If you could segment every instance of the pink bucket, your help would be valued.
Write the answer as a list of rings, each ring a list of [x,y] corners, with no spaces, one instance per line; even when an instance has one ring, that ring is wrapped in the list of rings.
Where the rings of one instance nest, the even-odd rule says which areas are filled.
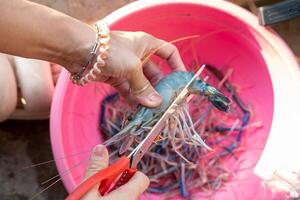
[[[183,0],[179,1],[169,0],[162,1],[153,0],[149,1],[138,1],[130,4],[116,11],[105,18],[113,30],[136,31],[143,31],[168,41],[191,35],[201,35],[196,39],[175,43],[179,50],[186,66],[190,66],[196,56],[199,63],[210,64],[223,69],[229,66],[234,70],[232,81],[236,84],[250,87],[240,92],[242,99],[251,104],[255,112],[252,120],[263,122],[263,128],[247,134],[247,141],[246,152],[240,156],[245,160],[240,167],[245,169],[236,174],[234,178],[213,196],[212,199],[240,199],[247,200],[260,199],[262,191],[261,181],[253,172],[253,168],[259,159],[270,132],[274,131],[274,120],[282,119],[282,123],[275,126],[282,130],[296,126],[286,119],[293,110],[287,99],[296,98],[293,92],[294,87],[299,86],[299,73],[296,62],[291,51],[279,37],[271,31],[259,25],[255,16],[245,10],[225,1],[213,0]],[[53,100],[51,115],[51,137],[52,147],[58,170],[67,189],[70,193],[80,182],[87,163],[79,165],[83,161],[88,160],[90,151],[93,146],[102,142],[101,135],[98,128],[99,124],[100,103],[104,96],[94,91],[110,91],[110,87],[101,83],[92,83],[85,87],[77,87],[70,82],[68,73],[64,70],[60,76]],[[264,199],[280,199],[267,191],[263,191]],[[157,195],[145,194],[140,199],[161,199]],[[194,199],[200,199],[201,194],[196,194]],[[282,83],[290,89],[281,88]],[[65,171],[71,169],[69,173]]]

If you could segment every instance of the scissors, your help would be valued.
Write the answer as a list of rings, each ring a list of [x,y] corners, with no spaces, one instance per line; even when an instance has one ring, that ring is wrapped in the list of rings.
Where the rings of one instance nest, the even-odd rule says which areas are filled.
[[[98,172],[79,185],[65,200],[78,200],[82,197],[91,189],[100,182],[99,191],[102,196],[105,195],[128,182],[133,175],[137,172],[137,165],[142,158],[148,151],[155,140],[159,135],[165,124],[165,122],[176,110],[176,109],[187,97],[189,95],[188,88],[199,75],[201,74],[205,67],[204,64],[197,72],[194,76],[182,90],[166,111],[159,120],[153,127],[142,142],[127,156],[123,156],[114,163],[108,167]]]

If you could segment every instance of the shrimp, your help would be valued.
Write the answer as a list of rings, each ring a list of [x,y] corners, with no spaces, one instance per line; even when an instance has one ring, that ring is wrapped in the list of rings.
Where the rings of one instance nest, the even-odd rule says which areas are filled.
[[[137,110],[134,116],[129,120],[127,124],[124,128],[111,138],[104,143],[107,146],[112,144],[125,138],[128,132],[133,135],[140,132],[141,129],[149,129],[149,127],[153,126],[159,119],[167,109],[176,97],[194,76],[195,74],[191,72],[175,71],[158,82],[158,83],[155,87],[156,91],[161,95],[162,99],[161,105],[155,108],[148,108],[140,105]],[[192,83],[188,89],[189,94],[203,95],[218,109],[222,111],[227,112],[229,108],[231,101],[225,96],[216,89],[205,82],[201,78],[197,77],[195,81]],[[196,137],[202,145],[209,149],[201,139],[200,139],[198,135]]]

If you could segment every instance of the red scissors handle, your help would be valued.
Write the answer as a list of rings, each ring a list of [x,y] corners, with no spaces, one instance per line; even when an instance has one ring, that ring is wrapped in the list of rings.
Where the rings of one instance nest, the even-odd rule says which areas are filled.
[[[100,195],[104,195],[115,189],[120,186],[128,182],[138,169],[133,168],[130,168],[130,161],[128,157],[124,156],[122,156],[119,160],[114,163],[107,168],[101,170],[89,178],[84,182],[79,185],[66,199],[67,200],[79,200],[91,189],[97,184],[100,183],[99,189]]]

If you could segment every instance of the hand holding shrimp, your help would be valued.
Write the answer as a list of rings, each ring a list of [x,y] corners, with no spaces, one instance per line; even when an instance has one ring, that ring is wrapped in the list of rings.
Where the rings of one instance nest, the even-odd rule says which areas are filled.
[[[156,38],[144,32],[130,32],[112,31],[110,35],[111,39],[110,43],[110,47],[108,51],[108,57],[106,60],[106,66],[101,68],[101,73],[97,76],[96,81],[99,81],[108,83],[115,87],[122,95],[128,98],[134,96],[140,104],[152,107],[158,106],[161,101],[161,98],[155,90],[149,80],[156,81],[161,78],[160,72],[157,66],[147,58],[151,54],[155,54],[168,61],[170,66],[174,70],[185,70],[184,64],[183,64],[177,49],[175,46],[164,41]]]

